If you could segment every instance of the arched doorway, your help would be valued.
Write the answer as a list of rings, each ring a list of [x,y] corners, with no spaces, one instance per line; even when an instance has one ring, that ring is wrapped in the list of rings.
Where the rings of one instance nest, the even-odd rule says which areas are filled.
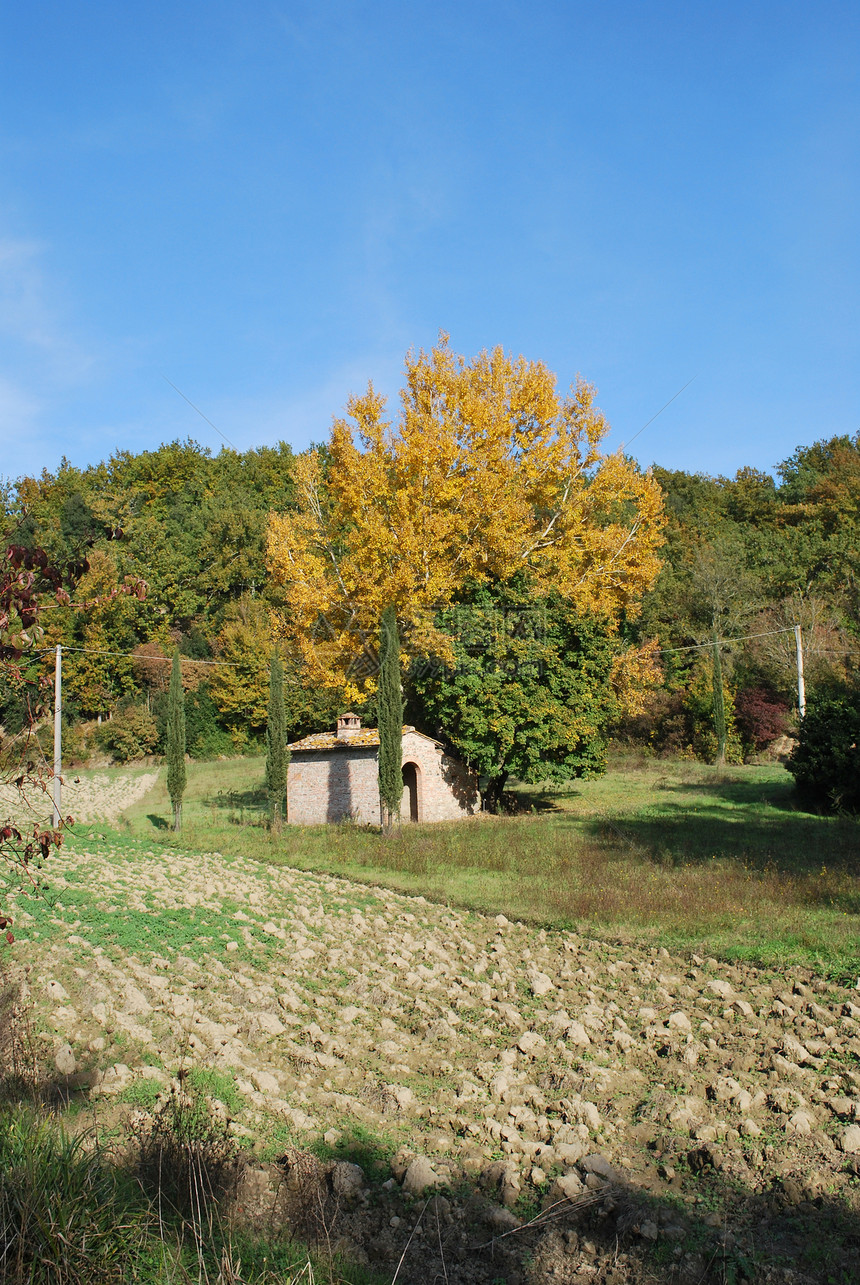
[[[413,762],[407,762],[402,765],[402,775],[404,791],[401,806],[401,818],[413,822],[419,822],[419,767]]]

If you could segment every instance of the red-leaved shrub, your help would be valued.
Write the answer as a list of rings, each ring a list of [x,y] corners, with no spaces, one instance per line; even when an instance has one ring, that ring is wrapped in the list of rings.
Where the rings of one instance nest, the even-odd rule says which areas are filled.
[[[735,714],[736,724],[745,743],[757,751],[764,748],[778,737],[786,733],[790,711],[788,704],[764,687],[741,688],[735,696]]]

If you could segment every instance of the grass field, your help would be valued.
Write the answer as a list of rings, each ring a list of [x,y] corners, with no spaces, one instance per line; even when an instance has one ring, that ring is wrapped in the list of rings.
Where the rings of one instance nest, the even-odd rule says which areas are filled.
[[[424,895],[431,899],[553,925],[574,926],[632,941],[642,940],[771,965],[810,964],[832,977],[847,978],[860,971],[860,823],[854,818],[816,816],[797,809],[790,776],[779,766],[718,769],[687,762],[616,763],[604,778],[545,791],[521,787],[517,793],[524,811],[508,818],[481,817],[455,824],[406,826],[392,838],[352,825],[286,829],[278,836],[267,829],[262,758],[189,765],[181,837],[169,830],[171,812],[162,772],[153,790],[124,815],[124,837],[200,851],[218,851],[300,868],[327,871]],[[72,843],[85,842],[91,827],[82,825]]]

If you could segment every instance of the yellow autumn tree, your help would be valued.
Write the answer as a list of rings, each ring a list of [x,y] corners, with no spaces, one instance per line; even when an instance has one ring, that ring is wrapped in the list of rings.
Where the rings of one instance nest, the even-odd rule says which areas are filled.
[[[385,606],[394,604],[408,651],[446,653],[450,641],[432,627],[433,612],[455,600],[465,586],[490,580],[503,583],[523,573],[535,598],[555,593],[581,611],[617,619],[624,610],[630,615],[658,573],[663,521],[661,494],[656,482],[620,453],[604,455],[599,446],[609,427],[594,403],[594,389],[581,379],[565,398],[547,366],[494,349],[469,360],[452,352],[445,334],[431,351],[407,354],[399,417],[387,419],[385,401],[370,384],[365,394],[349,398],[346,419],[335,419],[327,452],[311,451],[296,460],[297,510],[270,517],[267,545],[269,568],[284,602],[275,619],[275,630],[300,653],[314,682],[345,689],[349,701],[373,689],[379,621]]]

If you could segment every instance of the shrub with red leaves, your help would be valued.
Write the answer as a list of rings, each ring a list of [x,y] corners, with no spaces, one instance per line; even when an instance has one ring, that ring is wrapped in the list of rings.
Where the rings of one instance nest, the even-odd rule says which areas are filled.
[[[789,704],[761,686],[740,689],[735,696],[735,716],[737,725],[745,744],[758,752],[787,732],[790,710]]]

